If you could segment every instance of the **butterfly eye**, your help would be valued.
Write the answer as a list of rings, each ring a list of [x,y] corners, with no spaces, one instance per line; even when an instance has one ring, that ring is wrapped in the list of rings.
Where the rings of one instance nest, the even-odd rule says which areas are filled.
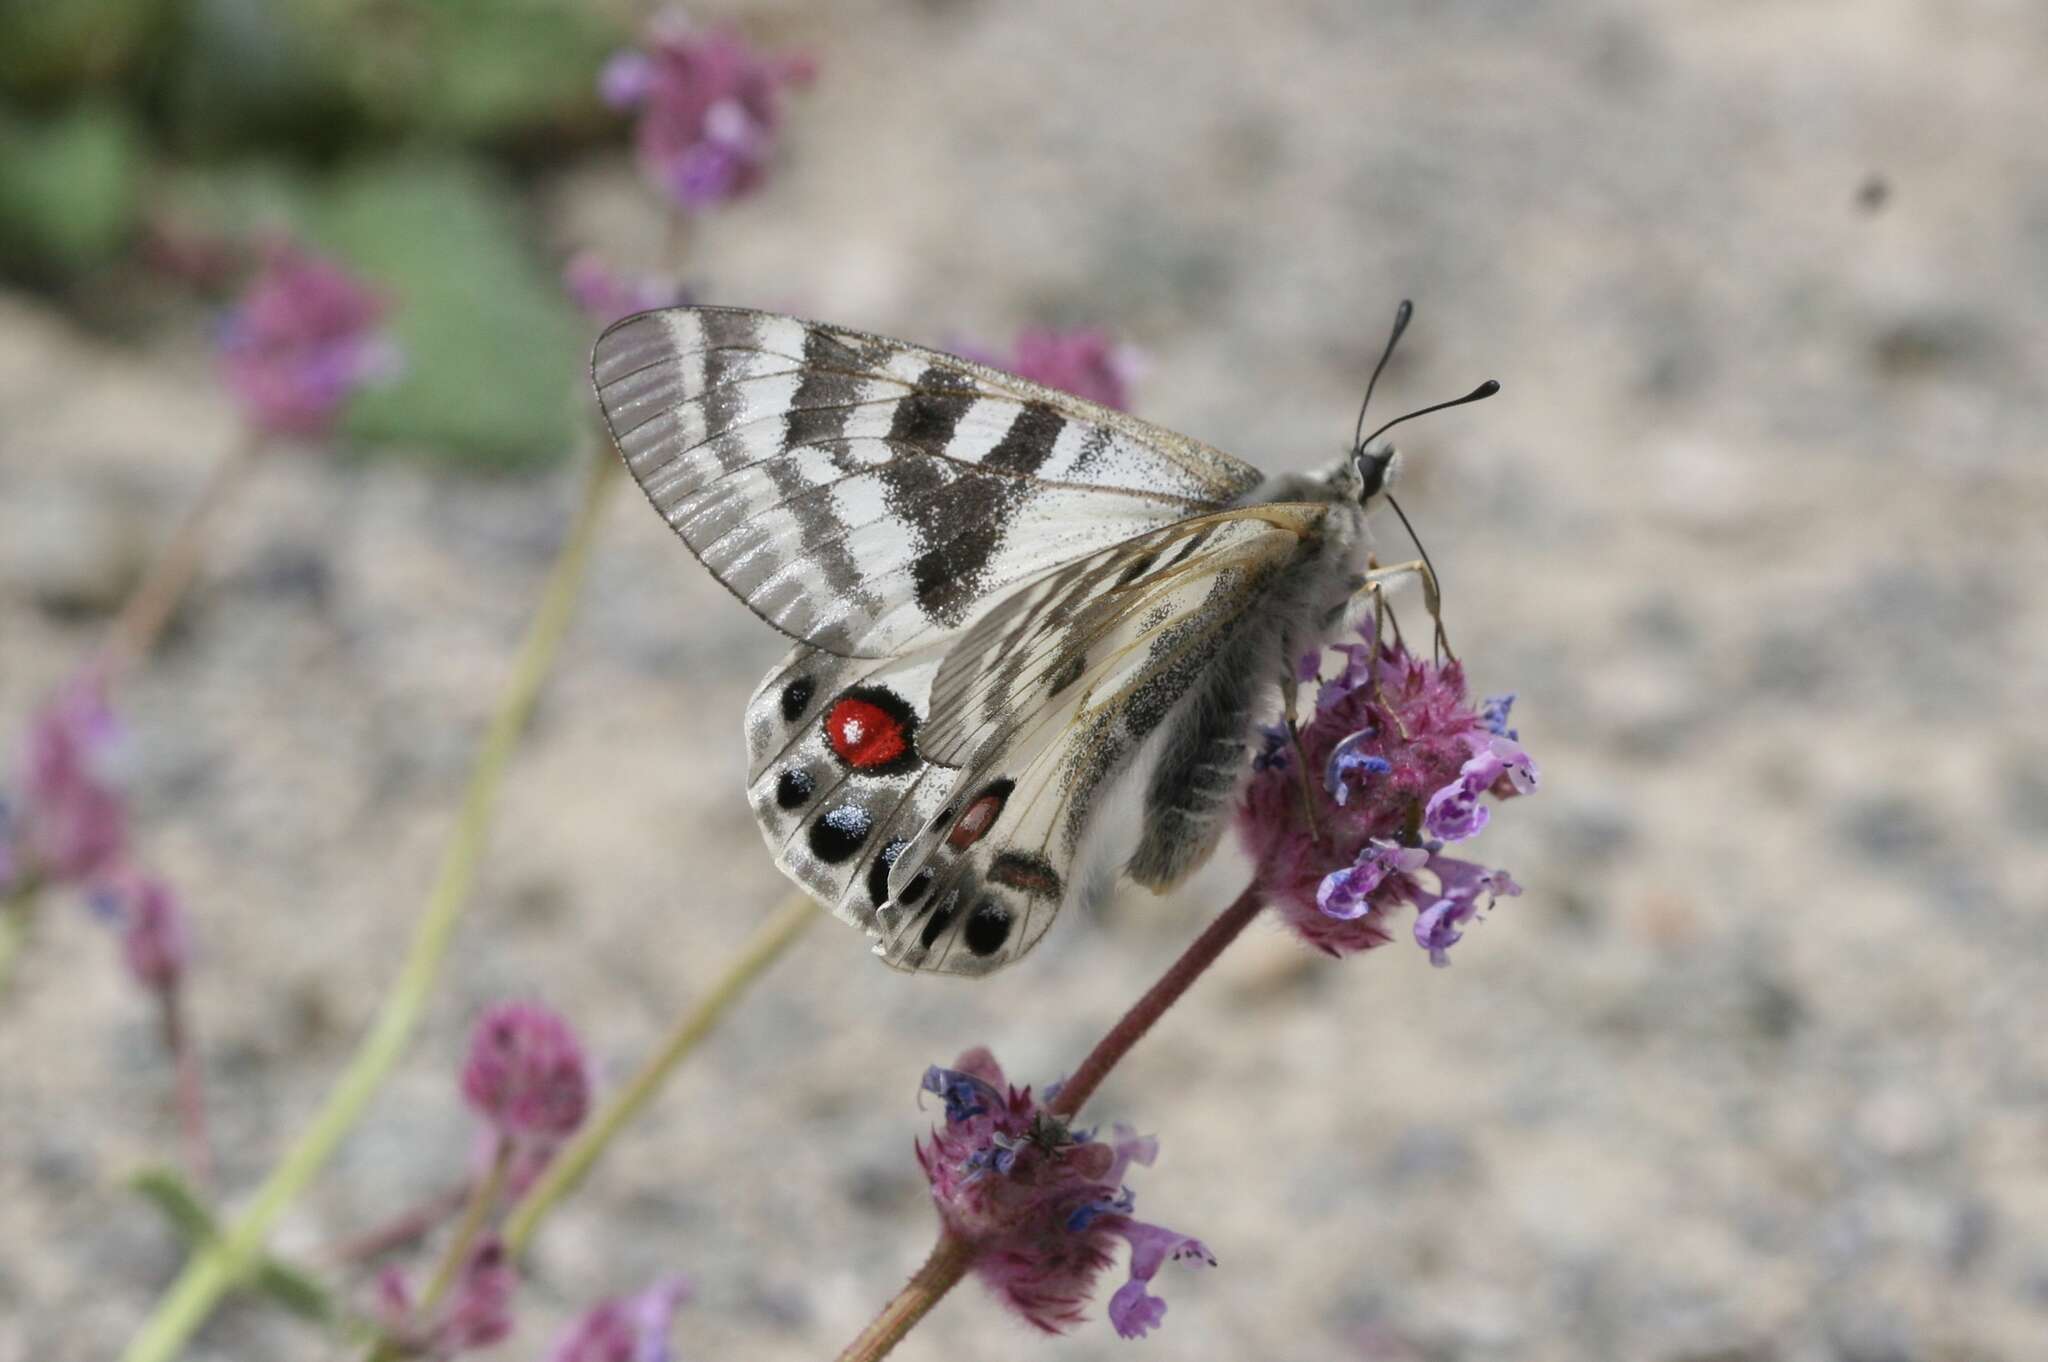
[[[1385,488],[1396,457],[1395,451],[1389,446],[1376,451],[1360,450],[1356,456],[1356,462],[1363,484],[1358,498],[1361,504],[1367,502]]]

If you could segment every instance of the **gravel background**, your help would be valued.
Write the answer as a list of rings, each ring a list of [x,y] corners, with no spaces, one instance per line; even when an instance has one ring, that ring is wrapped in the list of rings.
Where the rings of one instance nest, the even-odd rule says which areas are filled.
[[[1023,321],[1101,322],[1151,354],[1137,409],[1272,468],[1318,464],[1337,450],[1395,299],[1420,304],[1388,405],[1436,400],[1498,375],[1500,399],[1408,428],[1408,504],[1445,575],[1452,631],[1482,690],[1511,689],[1547,789],[1498,820],[1481,846],[1529,887],[1436,971],[1407,947],[1336,965],[1257,928],[1124,1068],[1096,1107],[1162,1133],[1163,1159],[1135,1184],[1142,1213],[1203,1235],[1222,1268],[1163,1273],[1164,1332],[1127,1346],[1097,1317],[1061,1342],[1038,1341],[973,1288],[942,1305],[903,1358],[1647,1359],[1651,1362],[1932,1362],[2048,1356],[2048,972],[2040,937],[2048,858],[2048,460],[2047,10],[2031,0],[1744,4],[923,4],[755,11],[755,33],[815,50],[824,76],[792,113],[788,166],[768,193],[707,226],[690,256],[706,293],[928,339],[1005,336]],[[246,490],[177,637],[127,696],[143,852],[189,892],[205,951],[193,993],[228,1186],[251,1186],[333,1077],[374,1006],[426,888],[476,738],[565,517],[573,477],[489,484],[306,456],[276,458]],[[1234,862],[1170,901],[1128,894],[1102,920],[1064,922],[1026,963],[980,985],[896,977],[831,924],[809,936],[541,1239],[523,1331],[493,1357],[533,1357],[576,1305],[676,1269],[700,1283],[677,1336],[683,1358],[829,1357],[922,1257],[933,1227],[910,1153],[921,1068],[985,1040],[1023,1077],[1061,1073],[1236,887]],[[616,1079],[784,893],[740,798],[742,701],[780,648],[639,505],[617,499],[571,644],[512,777],[491,860],[444,987],[401,1074],[277,1242],[303,1256],[447,1182],[470,1142],[451,1079],[468,1019],[491,998],[537,994],[570,1013]],[[0,1362],[109,1357],[175,1268],[174,1246],[119,1182],[173,1139],[151,1021],[83,912],[57,905],[0,1023]],[[31,298],[0,295],[0,713],[19,716],[83,654],[142,553],[234,432],[190,320],[117,349]],[[540,191],[550,239],[654,258],[663,229],[621,158],[569,172]],[[195,1358],[314,1357],[310,1335],[264,1311],[232,1309],[203,1333]]]

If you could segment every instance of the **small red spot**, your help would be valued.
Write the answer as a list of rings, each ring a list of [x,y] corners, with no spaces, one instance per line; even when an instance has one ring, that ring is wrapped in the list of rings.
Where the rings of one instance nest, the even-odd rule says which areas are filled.
[[[907,729],[901,719],[875,704],[859,698],[843,697],[832,706],[825,720],[828,740],[836,754],[854,768],[863,769],[887,765],[900,759],[908,749]]]
[[[1004,802],[994,795],[986,795],[972,803],[948,834],[947,843],[954,848],[964,848],[973,844],[987,834]]]

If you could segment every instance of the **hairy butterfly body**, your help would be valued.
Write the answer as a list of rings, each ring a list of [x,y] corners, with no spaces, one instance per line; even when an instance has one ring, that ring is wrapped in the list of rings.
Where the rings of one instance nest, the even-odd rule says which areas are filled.
[[[778,866],[839,916],[879,937],[877,952],[898,968],[981,975],[1028,952],[1062,906],[1101,890],[1098,844],[1110,802],[1135,806],[1139,834],[1121,869],[1154,890],[1174,885],[1204,861],[1221,836],[1253,723],[1298,654],[1326,639],[1369,574],[1365,510],[1393,455],[1361,447],[1325,477],[1276,479],[1187,437],[970,361],[852,331],[739,308],[685,307],[636,315],[606,330],[593,353],[593,375],[604,416],[634,478],[717,579],[798,646],[765,679],[746,709],[750,800]]]

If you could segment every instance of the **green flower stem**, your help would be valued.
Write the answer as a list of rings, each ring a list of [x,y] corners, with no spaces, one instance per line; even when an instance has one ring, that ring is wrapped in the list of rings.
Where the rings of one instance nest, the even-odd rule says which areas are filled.
[[[4,998],[12,982],[15,968],[31,928],[39,887],[32,878],[8,892],[0,901],[0,998]]]
[[[401,969],[370,1030],[319,1111],[235,1222],[218,1238],[196,1251],[123,1354],[124,1362],[171,1362],[228,1290],[238,1285],[261,1259],[264,1240],[280,1216],[319,1172],[398,1061],[423,1011],[486,848],[490,822],[503,776],[565,632],[585,571],[616,461],[605,451],[592,456],[572,529],[553,565],[512,674],[479,752],[456,826]]]
[[[658,1092],[676,1066],[719,1024],[752,984],[822,913],[807,895],[796,894],[757,930],[706,996],[682,1016],[659,1051],[647,1063],[548,1164],[544,1173],[511,1209],[502,1234],[509,1255],[516,1259],[527,1246],[544,1215],[577,1185],[606,1147]]]

